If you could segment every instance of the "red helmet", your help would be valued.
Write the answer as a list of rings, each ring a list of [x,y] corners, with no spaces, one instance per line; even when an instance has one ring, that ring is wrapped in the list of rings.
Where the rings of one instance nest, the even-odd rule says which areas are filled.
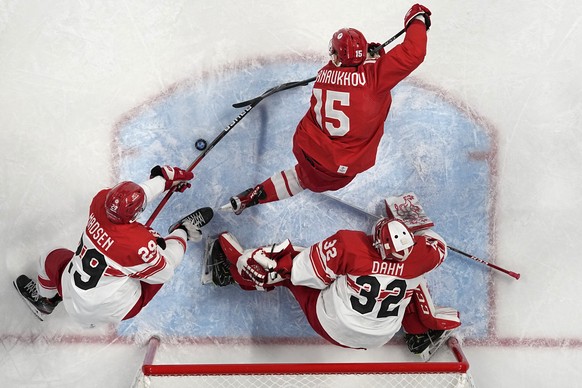
[[[411,252],[415,242],[414,236],[405,224],[401,220],[393,218],[388,218],[384,217],[377,221],[372,230],[373,236],[373,244],[380,254],[383,260],[389,260],[402,261],[406,260]]]
[[[329,54],[331,55],[336,54],[342,66],[357,66],[362,63],[363,63],[366,58],[368,45],[365,37],[361,32],[353,28],[342,28],[333,34],[332,38],[329,45]]]
[[[133,222],[141,212],[145,209],[146,203],[146,199],[145,192],[141,186],[131,181],[125,181],[118,184],[108,192],[105,201],[105,209],[107,217],[112,223],[119,224],[124,224]]]

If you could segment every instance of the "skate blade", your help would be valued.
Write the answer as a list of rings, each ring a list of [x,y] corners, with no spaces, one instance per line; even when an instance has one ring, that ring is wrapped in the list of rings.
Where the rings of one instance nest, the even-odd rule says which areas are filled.
[[[234,210],[231,204],[229,202],[228,204],[222,205],[219,209],[220,211],[227,212],[234,212]]]
[[[31,311],[40,321],[44,321],[44,319],[48,314],[43,313],[40,311],[25,298],[20,292],[15,282],[13,282],[13,284],[17,292],[20,297],[24,301],[26,305]]]

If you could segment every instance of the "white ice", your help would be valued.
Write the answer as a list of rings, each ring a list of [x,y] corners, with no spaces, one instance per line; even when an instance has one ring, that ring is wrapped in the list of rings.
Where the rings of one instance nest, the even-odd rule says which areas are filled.
[[[60,308],[43,323],[35,319],[15,293],[11,281],[22,272],[33,276],[38,256],[52,247],[74,247],[86,220],[87,207],[95,192],[127,176],[127,150],[118,136],[128,122],[153,105],[193,85],[229,79],[225,75],[248,76],[249,88],[221,89],[220,97],[208,89],[208,99],[199,102],[216,121],[205,129],[218,132],[234,118],[236,111],[228,105],[257,94],[269,80],[256,79],[262,69],[273,78],[272,62],[296,77],[301,61],[312,63],[323,60],[330,35],[341,26],[360,28],[370,40],[384,41],[402,28],[402,17],[413,2],[287,1],[147,1],[53,2],[0,0],[0,148],[2,188],[0,192],[1,235],[0,306],[0,379],[3,387],[129,387],[144,356],[144,331],[133,339],[108,328],[89,332],[77,328]],[[443,0],[425,3],[433,12],[427,59],[414,73],[414,82],[459,107],[492,132],[496,141],[495,190],[487,229],[493,244],[478,255],[522,274],[520,281],[466,262],[467,267],[481,275],[481,281],[464,285],[457,298],[466,302],[485,289],[492,300],[481,323],[488,329],[485,338],[465,332],[464,346],[477,387],[573,387],[582,379],[582,318],[578,297],[582,259],[576,244],[582,216],[579,194],[582,190],[582,142],[578,136],[582,121],[581,22],[582,4],[564,0],[493,2]],[[239,130],[252,128],[250,115],[211,154],[220,159],[221,146],[241,153],[247,151]],[[469,203],[462,209],[451,209],[447,219],[461,224]],[[161,298],[169,298],[171,292],[189,283],[179,275]],[[309,206],[316,196],[305,195],[287,206]],[[300,113],[295,105],[287,123],[291,132]],[[153,126],[148,136],[164,138],[163,130]],[[449,257],[450,269],[463,264],[461,257]],[[245,185],[224,183],[229,195]],[[252,183],[265,177],[266,169],[247,179]],[[151,312],[132,328],[147,326]],[[196,268],[191,264],[188,271],[198,283]],[[168,162],[188,164],[174,154]],[[395,106],[391,115],[403,120]],[[238,148],[228,142],[239,136]],[[436,191],[446,180],[431,185]],[[471,240],[455,241],[468,247]],[[212,206],[224,198],[211,198]],[[277,228],[277,239],[286,231]],[[199,308],[210,316],[213,310]],[[201,123],[189,123],[195,130]],[[274,103],[287,103],[282,97]]]

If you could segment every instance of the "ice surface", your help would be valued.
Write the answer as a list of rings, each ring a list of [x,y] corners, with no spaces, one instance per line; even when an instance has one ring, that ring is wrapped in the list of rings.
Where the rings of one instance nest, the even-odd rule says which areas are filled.
[[[394,113],[386,123],[386,135],[379,149],[378,164],[335,195],[378,214],[385,198],[413,190],[431,210],[440,233],[469,246],[465,248],[485,256],[489,239],[489,200],[496,192],[488,161],[496,157],[491,134],[455,105],[410,80],[394,89]],[[322,64],[309,61],[290,66],[286,63],[266,63],[243,72],[220,73],[195,85],[189,84],[175,88],[171,95],[157,99],[119,127],[120,179],[140,180],[149,166],[164,162],[187,167],[198,154],[193,143],[199,138],[214,139],[241,110],[233,110],[230,90],[248,90],[247,99],[285,81],[310,78]],[[167,285],[146,312],[127,324],[129,333],[157,330],[175,336],[288,337],[314,335],[287,289],[265,295],[244,293],[234,287],[219,289],[202,285],[199,281],[203,243],[191,247],[173,282]],[[199,206],[218,208],[234,195],[295,164],[291,148],[291,141],[296,124],[307,110],[311,87],[300,87],[274,95],[263,101],[231,130],[197,166],[194,189],[175,196],[152,225],[163,231],[181,214],[186,214]],[[247,249],[289,239],[299,246],[309,246],[341,229],[370,230],[375,220],[313,193],[304,192],[289,200],[248,209],[240,217],[220,212],[204,232],[210,237],[228,229]],[[475,290],[472,284],[485,284],[487,269],[457,255],[431,275],[436,303],[456,306],[464,316],[464,329],[477,338],[487,336],[488,285]],[[230,311],[240,315],[245,319],[224,320]],[[249,81],[259,79],[252,88],[248,88]],[[489,155],[477,160],[473,155]]]
[[[19,273],[33,274],[37,257],[54,246],[74,246],[85,222],[89,201],[99,189],[126,178],[139,179],[157,162],[187,166],[197,154],[193,143],[199,136],[211,140],[239,114],[230,104],[256,96],[278,83],[310,78],[325,59],[328,38],[334,30],[347,25],[361,29],[371,41],[383,41],[399,30],[409,3],[377,1],[356,8],[352,2],[297,1],[293,2],[238,2],[230,0],[218,3],[137,1],[88,3],[0,2],[0,124],[2,157],[0,294],[2,298],[0,376],[4,387],[128,386],[143,357],[143,342],[151,332],[159,334],[186,353],[200,341],[247,345],[255,339],[318,342],[292,298],[283,290],[262,294],[199,285],[201,247],[193,245],[175,277],[139,317],[118,327],[89,332],[77,328],[60,308],[45,323],[38,322],[15,295],[11,282]],[[449,244],[523,274],[519,282],[451,252],[447,262],[428,278],[437,303],[455,306],[463,313],[462,337],[478,387],[521,386],[575,386],[582,376],[579,370],[582,312],[577,308],[582,261],[575,241],[580,228],[582,179],[580,175],[582,96],[580,78],[581,4],[556,0],[534,3],[519,1],[510,4],[444,1],[426,4],[434,11],[427,58],[417,71],[394,91],[394,102],[377,166],[336,194],[377,214],[383,197],[413,190]],[[176,219],[200,206],[219,206],[234,194],[293,164],[289,143],[294,127],[305,110],[309,86],[276,94],[252,110],[197,167],[195,186],[184,194],[175,194],[153,225],[162,231]],[[370,228],[370,218],[307,191],[284,202],[251,208],[240,216],[218,213],[206,232],[232,231],[246,247],[289,238],[297,244],[309,244],[339,228]]]

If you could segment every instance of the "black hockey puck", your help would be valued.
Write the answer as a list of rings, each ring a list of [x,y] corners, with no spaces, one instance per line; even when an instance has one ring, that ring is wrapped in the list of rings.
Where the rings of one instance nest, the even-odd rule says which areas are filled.
[[[203,151],[204,150],[207,148],[207,141],[201,138],[197,140],[196,141],[195,146],[197,150]]]

